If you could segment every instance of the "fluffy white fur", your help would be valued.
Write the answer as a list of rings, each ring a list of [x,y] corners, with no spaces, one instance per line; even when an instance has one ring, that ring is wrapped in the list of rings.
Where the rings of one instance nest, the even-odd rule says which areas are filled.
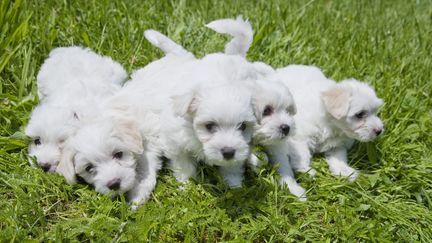
[[[124,69],[110,58],[101,56],[95,53],[90,50],[79,47],[66,47],[64,48],[57,48],[53,50],[45,61],[40,70],[37,77],[38,92],[41,102],[33,111],[25,131],[32,141],[29,145],[29,155],[36,158],[37,164],[41,166],[45,171],[54,172],[59,161],[63,145],[67,138],[73,134],[79,126],[81,120],[95,115],[97,111],[97,106],[102,99],[112,94],[120,88],[120,84],[125,80],[127,75]]]
[[[349,177],[350,180],[355,180],[359,173],[347,164],[347,151],[352,145],[355,140],[363,142],[371,141],[383,132],[383,124],[377,115],[377,110],[384,102],[376,96],[373,89],[365,83],[353,79],[345,80],[339,83],[326,78],[322,72],[317,67],[300,65],[290,65],[277,71],[271,78],[284,81],[294,96],[298,110],[295,121],[297,127],[295,136],[290,139],[288,143],[290,157],[293,168],[298,171],[308,172],[314,176],[315,172],[310,166],[311,155],[315,153],[324,153],[332,174],[338,176]]]

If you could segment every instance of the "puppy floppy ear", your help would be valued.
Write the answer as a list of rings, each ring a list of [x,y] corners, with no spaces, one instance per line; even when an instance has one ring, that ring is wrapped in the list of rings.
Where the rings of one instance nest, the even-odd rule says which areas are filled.
[[[74,150],[70,144],[66,144],[66,145],[63,149],[59,164],[58,165],[56,169],[56,172],[64,176],[65,179],[68,184],[75,184],[76,182],[76,177],[74,161],[74,157],[76,153],[75,148]]]
[[[184,116],[187,114],[191,114],[195,112],[196,112],[198,105],[198,99],[196,96],[195,92],[192,91],[185,94],[172,96],[172,102],[174,113],[179,116]]]
[[[133,120],[119,120],[115,122],[114,130],[115,136],[121,139],[133,153],[139,154],[143,153],[144,150],[143,145],[143,140],[139,126],[139,124]]]
[[[349,108],[350,102],[350,95],[351,97],[350,91],[346,88],[338,86],[336,86],[326,91],[321,93],[321,97],[324,103],[326,109],[331,115],[337,119],[340,119],[347,114]]]

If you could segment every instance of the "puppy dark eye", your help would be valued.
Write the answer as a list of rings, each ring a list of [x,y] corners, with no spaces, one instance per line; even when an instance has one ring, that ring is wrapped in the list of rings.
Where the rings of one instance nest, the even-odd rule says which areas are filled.
[[[206,127],[207,131],[212,133],[216,131],[215,130],[217,126],[217,124],[213,122],[209,122],[205,124],[205,129]]]
[[[41,145],[41,143],[40,138],[36,138],[34,141],[34,144],[37,145]]]
[[[241,131],[245,131],[247,126],[245,122],[242,122],[239,126],[238,130],[239,129]]]
[[[123,156],[123,152],[120,151],[115,153],[114,152],[113,157],[115,159],[121,159]]]
[[[94,166],[92,164],[88,164],[85,169],[86,172],[91,173],[94,171]]]
[[[265,107],[263,112],[263,116],[268,116],[272,114],[273,112],[273,107],[272,107],[268,105],[268,106]]]
[[[361,119],[366,117],[367,116],[367,112],[365,111],[361,111],[355,114],[355,116],[356,118]]]

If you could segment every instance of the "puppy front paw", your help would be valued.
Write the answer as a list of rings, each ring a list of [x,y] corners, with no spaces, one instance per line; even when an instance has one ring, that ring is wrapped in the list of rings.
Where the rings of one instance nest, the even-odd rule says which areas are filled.
[[[306,167],[304,168],[300,168],[296,170],[297,172],[306,173],[310,175],[311,177],[315,177],[317,172],[316,171],[316,170],[310,167]]]
[[[297,183],[293,178],[289,177],[287,178],[281,178],[280,181],[281,186],[287,187],[291,193],[292,194],[299,198],[299,200],[303,202],[306,201],[307,201],[306,190]]]
[[[354,181],[356,180],[359,175],[359,172],[353,168],[349,166],[345,165],[340,165],[338,166],[330,167],[330,172],[331,170],[332,175],[337,176],[347,177],[349,181],[353,182]]]
[[[242,186],[242,179],[244,178],[240,177],[227,177],[229,178],[225,178],[225,180],[230,188],[232,189],[237,188],[241,188]]]
[[[141,205],[133,204],[131,206],[130,204],[130,208],[132,211],[136,211]]]
[[[129,203],[130,208],[132,211],[136,211],[138,208],[144,204],[146,200],[143,198],[139,199],[137,198],[133,198],[135,199],[131,199]]]
[[[174,177],[175,177],[177,181],[183,184],[187,184],[190,177],[190,176],[185,174],[179,173],[174,173]]]

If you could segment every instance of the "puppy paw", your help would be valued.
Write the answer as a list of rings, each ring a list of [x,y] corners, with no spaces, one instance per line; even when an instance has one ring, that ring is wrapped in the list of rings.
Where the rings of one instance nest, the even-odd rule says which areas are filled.
[[[231,189],[240,188],[242,187],[242,181],[241,179],[239,180],[227,180],[227,183],[228,185]]]
[[[351,167],[344,165],[340,166],[338,166],[336,167],[330,168],[331,172],[334,176],[338,176],[347,177],[350,182],[351,180],[351,182],[356,180],[359,174],[359,172]]]
[[[349,175],[348,180],[351,182],[355,181],[358,177],[360,173],[358,173],[360,172],[356,170],[355,169],[353,173]]]
[[[134,204],[130,206],[130,209],[133,211],[135,211],[141,206],[139,205]]]
[[[174,176],[178,182],[183,184],[187,184],[190,176],[185,174],[175,173],[174,172]]]
[[[300,168],[296,170],[297,172],[306,173],[310,175],[311,177],[315,177],[317,172],[316,171],[316,170],[310,167],[305,167],[307,168]]]
[[[141,206],[145,203],[144,202],[143,200],[134,200],[130,202],[130,210],[135,211]]]
[[[281,178],[280,183],[283,186],[287,187],[288,189],[291,193],[292,194],[299,198],[299,200],[303,202],[306,201],[307,201],[306,190],[302,187],[292,178]]]
[[[188,181],[184,181],[186,182],[181,182],[181,185],[178,186],[177,190],[182,192],[186,191],[188,187],[190,184],[190,182]]]

